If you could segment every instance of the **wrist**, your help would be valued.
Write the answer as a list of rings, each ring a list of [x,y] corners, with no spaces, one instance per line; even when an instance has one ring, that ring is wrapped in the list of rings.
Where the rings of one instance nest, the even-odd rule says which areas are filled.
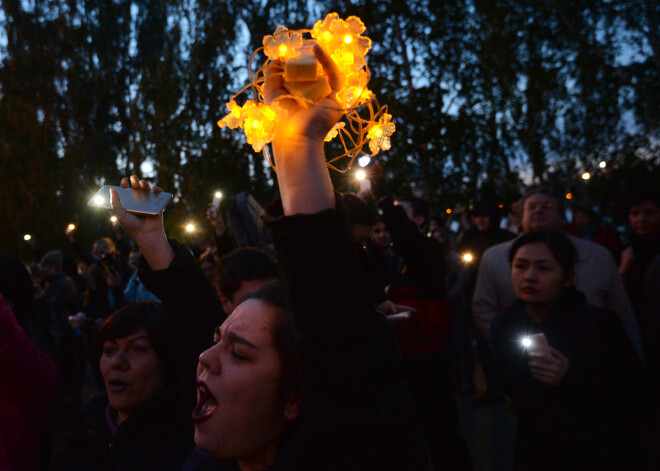
[[[174,257],[174,252],[164,232],[160,232],[156,234],[144,236],[136,239],[136,241],[144,257],[151,269],[155,271],[168,268],[170,263]]]

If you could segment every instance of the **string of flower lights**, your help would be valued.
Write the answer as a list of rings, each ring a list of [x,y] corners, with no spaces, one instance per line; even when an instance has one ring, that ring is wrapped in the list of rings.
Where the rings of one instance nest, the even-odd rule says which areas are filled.
[[[326,142],[339,137],[345,153],[328,160],[327,164],[330,168],[343,173],[349,170],[355,158],[364,155],[374,156],[381,151],[390,149],[390,138],[396,129],[386,105],[381,108],[375,96],[368,88],[370,74],[365,57],[371,47],[371,39],[361,34],[367,29],[363,22],[355,15],[342,20],[337,13],[329,13],[324,20],[316,22],[313,29],[290,30],[280,25],[274,33],[263,38],[263,46],[254,51],[248,63],[249,83],[231,98],[226,105],[230,113],[216,123],[220,127],[243,128],[248,142],[256,152],[262,151],[269,164],[276,170],[267,146],[273,139],[277,122],[287,119],[287,110],[277,103],[283,99],[294,99],[302,107],[320,106],[344,112],[343,117],[326,136]],[[318,43],[333,59],[343,77],[343,84],[335,96],[341,108],[322,103],[332,92],[327,76],[313,54],[312,47],[314,42]],[[267,104],[264,99],[265,72],[271,62],[280,60],[284,65],[283,84],[288,94],[280,96]],[[266,60],[260,69],[252,74],[252,64],[257,54],[263,50]],[[253,98],[246,100],[242,107],[236,102],[236,98],[248,90],[252,91]],[[338,167],[335,163],[347,158],[349,162],[342,168]],[[367,143],[371,154],[367,154],[363,149]],[[305,37],[307,33],[311,39]]]

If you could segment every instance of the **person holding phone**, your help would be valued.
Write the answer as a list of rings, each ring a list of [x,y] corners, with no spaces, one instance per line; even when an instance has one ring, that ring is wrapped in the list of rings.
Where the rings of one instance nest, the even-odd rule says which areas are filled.
[[[514,242],[510,251],[511,275],[517,299],[512,307],[494,320],[491,329],[495,360],[496,378],[502,390],[511,396],[518,419],[514,469],[638,469],[636,429],[640,364],[633,346],[617,316],[609,311],[588,305],[583,294],[572,286],[577,251],[565,234],[539,230],[523,235]]]

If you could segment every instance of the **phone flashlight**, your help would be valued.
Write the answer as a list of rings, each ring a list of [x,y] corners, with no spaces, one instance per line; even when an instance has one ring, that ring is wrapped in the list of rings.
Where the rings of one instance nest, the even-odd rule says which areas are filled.
[[[523,336],[520,340],[522,347],[532,354],[551,355],[550,347],[544,334],[542,333],[537,333],[531,335]]]
[[[67,230],[70,231],[72,231],[76,229],[76,228],[75,224],[71,223],[67,226]]]
[[[356,172],[356,178],[358,181],[362,181],[365,180],[366,176],[366,172],[364,170],[360,170]]]
[[[464,262],[468,263],[472,262],[474,258],[472,254],[468,252],[467,252],[463,254],[462,258]]]
[[[29,234],[25,234],[24,236],[24,240],[27,241],[31,240],[31,235]]]
[[[522,347],[529,348],[533,343],[530,337],[524,337],[521,340]]]

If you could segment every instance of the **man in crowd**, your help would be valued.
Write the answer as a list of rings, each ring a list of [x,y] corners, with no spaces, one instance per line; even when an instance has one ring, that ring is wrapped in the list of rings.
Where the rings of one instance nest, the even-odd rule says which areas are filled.
[[[570,237],[578,252],[578,261],[575,268],[576,274],[574,284],[576,288],[584,293],[589,304],[609,309],[619,316],[627,333],[641,356],[640,332],[613,258],[608,250],[597,244],[580,238]],[[473,301],[473,317],[476,327],[486,339],[490,339],[490,326],[492,319],[514,303],[515,295],[510,274],[509,251],[512,240],[489,248],[483,255],[480,266]],[[540,188],[529,192],[523,200],[522,227],[524,233],[541,230],[561,231],[562,215],[559,198],[548,188]]]

